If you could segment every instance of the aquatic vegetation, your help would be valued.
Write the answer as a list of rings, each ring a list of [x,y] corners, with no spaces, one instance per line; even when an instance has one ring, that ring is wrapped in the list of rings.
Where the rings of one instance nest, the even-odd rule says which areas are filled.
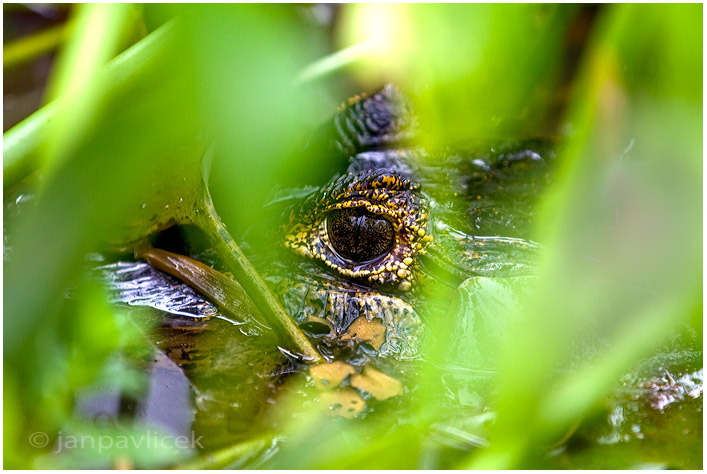
[[[79,5],[47,35],[5,44],[5,79],[47,51],[59,47],[42,108],[4,133],[4,467],[541,468],[701,467],[702,461],[702,199],[702,5],[347,5],[338,6],[174,5]],[[393,82],[409,100],[416,119],[391,126],[398,163],[416,156],[414,186],[384,173],[370,177],[370,193],[388,192],[385,209],[368,206],[365,215],[350,195],[338,208],[318,194],[350,165],[351,150],[370,141],[328,140],[336,130],[360,130],[350,115],[361,96],[336,115],[342,101]],[[169,263],[170,254],[146,251],[145,237],[154,248],[177,251],[216,268],[232,295],[242,291],[252,300],[224,315],[223,308],[246,297],[210,303],[167,276],[133,262],[135,253]],[[391,254],[376,281],[353,280],[343,293],[332,291],[362,269],[350,263],[375,260]],[[347,241],[339,232],[369,226],[388,236],[370,250]],[[170,295],[171,319],[149,309],[111,304],[116,300],[155,300]],[[331,233],[335,241],[323,259],[343,270],[333,273],[309,258]],[[396,318],[366,318],[377,296],[380,315],[415,314],[415,326],[395,326]],[[414,333],[416,351],[385,350],[394,327],[404,342]],[[119,297],[96,278],[97,270],[123,286]],[[311,199],[313,215],[286,212]],[[327,305],[346,309],[333,319],[325,317]],[[6,32],[16,7],[4,5]]]

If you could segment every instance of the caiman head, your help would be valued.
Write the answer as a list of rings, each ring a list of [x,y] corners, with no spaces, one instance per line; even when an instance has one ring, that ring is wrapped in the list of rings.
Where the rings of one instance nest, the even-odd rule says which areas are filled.
[[[421,327],[420,320],[406,299],[414,290],[419,269],[419,259],[432,239],[429,227],[428,202],[412,173],[411,150],[403,148],[414,123],[409,107],[395,88],[389,86],[373,96],[358,96],[342,107],[334,119],[333,149],[348,154],[349,166],[345,174],[335,176],[327,185],[315,190],[287,210],[283,244],[309,264],[299,265],[304,272],[280,286],[286,307],[306,331],[323,333],[328,338],[366,344],[381,352],[405,356],[414,354]],[[369,327],[372,322],[377,329],[375,337],[360,329]]]
[[[537,191],[536,181],[546,180],[544,160],[524,143],[494,146],[489,154],[480,154],[478,159],[463,159],[446,149],[434,156],[412,142],[416,134],[417,121],[407,101],[397,89],[390,85],[371,96],[357,96],[341,107],[328,128],[324,128],[330,139],[329,153],[343,154],[348,162],[346,171],[333,177],[327,184],[313,190],[284,210],[283,242],[300,260],[296,274],[280,282],[278,287],[287,310],[306,331],[322,333],[326,341],[357,340],[367,345],[371,341],[357,333],[362,321],[380,321],[384,337],[379,337],[373,345],[380,355],[393,355],[398,358],[417,354],[422,328],[419,313],[425,301],[422,280],[448,283],[452,290],[470,276],[507,277],[531,274],[538,245],[517,237],[507,236],[509,215],[532,215],[523,211],[524,199],[493,198],[506,190],[524,197],[524,186]],[[490,235],[476,234],[484,229],[477,224],[498,221],[502,225]],[[539,177],[526,184],[530,170]],[[463,157],[476,154],[457,150]],[[470,199],[468,190],[473,186],[475,193]]]

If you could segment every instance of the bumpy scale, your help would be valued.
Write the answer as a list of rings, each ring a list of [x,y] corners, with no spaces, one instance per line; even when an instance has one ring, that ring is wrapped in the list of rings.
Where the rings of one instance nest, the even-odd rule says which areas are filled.
[[[347,174],[330,183],[325,189],[306,200],[298,212],[292,211],[290,217],[290,227],[285,239],[287,246],[303,257],[318,259],[344,277],[362,280],[371,285],[382,285],[406,291],[413,286],[417,264],[416,257],[422,253],[432,238],[428,235],[426,201],[415,193],[419,186],[395,173],[386,170],[368,171]],[[371,214],[384,217],[391,223],[394,230],[394,241],[390,250],[372,261],[356,262],[343,257],[332,244],[331,227],[327,225],[327,219],[333,211],[341,209],[364,209]]]

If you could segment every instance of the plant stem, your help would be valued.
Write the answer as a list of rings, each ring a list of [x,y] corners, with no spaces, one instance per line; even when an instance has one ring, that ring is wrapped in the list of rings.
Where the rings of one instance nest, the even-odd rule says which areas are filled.
[[[271,434],[253,438],[253,439],[232,445],[214,452],[189,461],[176,467],[178,470],[211,469],[223,467],[245,456],[251,456],[263,450],[274,441],[274,436]]]
[[[296,80],[297,84],[302,84],[315,81],[344,68],[370,55],[375,49],[375,44],[371,42],[363,42],[351,46],[328,55],[313,62],[304,68],[298,76]]]
[[[275,329],[279,329],[278,333],[286,336],[289,341],[303,357],[307,361],[317,363],[324,362],[323,358],[306,337],[284,309],[232,237],[216,212],[208,190],[204,184],[203,209],[196,214],[196,222],[206,234],[209,240],[223,259],[226,266],[243,286],[250,297],[268,322]]]
[[[39,32],[19,39],[3,47],[3,69],[7,70],[32,60],[57,48],[68,35],[73,24],[68,22],[57,26],[45,29]]]

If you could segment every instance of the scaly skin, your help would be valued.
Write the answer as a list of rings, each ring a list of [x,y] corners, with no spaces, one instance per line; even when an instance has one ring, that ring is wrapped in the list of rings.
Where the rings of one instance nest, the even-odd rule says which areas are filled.
[[[308,321],[327,320],[333,332],[323,338],[330,345],[345,335],[352,322],[364,315],[369,321],[380,320],[385,328],[385,341],[378,354],[405,358],[416,354],[422,327],[421,321],[410,304],[400,297],[415,288],[417,275],[420,270],[419,259],[433,239],[429,228],[427,200],[420,191],[420,185],[413,180],[410,164],[413,153],[399,146],[413,136],[416,121],[404,99],[394,87],[388,86],[374,96],[360,95],[343,104],[334,119],[334,147],[350,157],[350,165],[346,174],[334,177],[326,186],[314,192],[289,211],[289,223],[285,226],[285,245],[299,256],[320,263],[319,267],[308,267],[315,274],[302,274],[282,281],[278,288],[291,315],[301,324]],[[327,225],[327,217],[339,209],[364,209],[373,215],[382,216],[391,223],[394,231],[394,243],[387,253],[368,262],[354,262],[343,257],[333,248]],[[317,269],[323,266],[329,274],[329,278],[323,278]]]
[[[537,247],[533,242],[497,236],[472,237],[446,224],[441,208],[432,209],[433,200],[425,192],[424,185],[455,187],[459,184],[449,180],[449,169],[440,168],[444,174],[432,182],[424,180],[426,151],[411,145],[417,122],[407,102],[393,86],[387,86],[376,94],[356,96],[341,106],[333,121],[333,146],[349,157],[349,166],[345,174],[333,177],[326,186],[316,190],[290,209],[284,230],[284,245],[313,265],[300,265],[298,273],[278,281],[277,289],[292,317],[300,324],[326,320],[333,332],[323,337],[330,342],[346,334],[348,326],[359,317],[382,321],[386,329],[386,341],[379,354],[411,355],[416,353],[422,330],[421,320],[410,303],[415,303],[420,280],[430,272],[439,270],[461,281],[475,274],[486,276],[522,275],[528,272],[528,257]],[[364,209],[372,214],[386,218],[393,226],[395,236],[394,243],[388,252],[371,261],[355,262],[342,257],[334,248],[327,224],[328,215],[341,209]],[[509,163],[524,160],[529,153],[523,151],[519,154],[508,153],[506,159]],[[485,162],[474,172],[486,175],[494,171]],[[420,258],[429,252],[424,266]],[[534,152],[530,159],[540,158]],[[436,219],[429,216],[434,210]]]
[[[284,243],[302,257],[318,259],[344,277],[363,280],[369,284],[393,287],[405,292],[412,288],[417,267],[417,258],[432,239],[427,228],[427,207],[424,199],[415,193],[420,186],[407,179],[401,178],[398,174],[384,170],[348,173],[333,181],[319,193],[314,194],[304,202],[299,211],[290,213],[290,227]],[[331,246],[326,224],[327,213],[335,209],[356,208],[361,207],[376,215],[386,216],[393,225],[395,232],[395,241],[391,250],[384,256],[372,262],[361,263],[348,261],[339,255]]]

